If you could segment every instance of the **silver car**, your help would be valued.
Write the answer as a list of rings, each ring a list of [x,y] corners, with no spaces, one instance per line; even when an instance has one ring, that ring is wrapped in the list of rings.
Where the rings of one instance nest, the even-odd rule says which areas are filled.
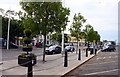
[[[52,46],[51,46],[47,48],[46,49],[45,54],[54,54],[61,53],[61,47],[58,45],[54,45]]]
[[[66,46],[65,47],[65,51],[70,52],[74,52],[75,49],[73,44],[71,43],[70,43]]]

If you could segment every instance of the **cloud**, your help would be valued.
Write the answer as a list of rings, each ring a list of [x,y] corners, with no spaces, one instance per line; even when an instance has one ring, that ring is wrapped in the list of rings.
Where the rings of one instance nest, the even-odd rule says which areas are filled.
[[[17,11],[20,10],[19,0],[2,0],[0,3],[0,8],[3,8],[5,10],[9,10],[9,9]]]
[[[96,30],[99,32],[103,39],[105,38],[110,39],[116,39],[117,35],[116,37],[116,34],[118,34],[118,0],[98,0],[100,1],[96,0],[65,0],[65,6],[70,8],[71,12],[71,14],[69,18],[71,21],[71,22],[67,24],[69,25],[68,28],[70,26],[72,21],[72,17],[73,17],[75,13],[79,13],[79,12],[87,19],[87,23],[91,24],[94,28]],[[111,37],[113,36],[114,34],[114,37]],[[112,34],[112,36],[111,35],[109,34]]]
[[[81,15],[82,15],[87,19],[87,23],[92,25],[95,29],[96,30],[99,32],[103,39],[106,38],[111,39],[111,38],[115,39],[114,38],[116,39],[117,36],[112,36],[109,34],[116,35],[116,33],[118,30],[117,31],[118,27],[118,1],[120,0],[62,0],[65,1],[63,5],[66,7],[69,7],[71,11],[69,18],[70,21],[72,21],[68,23],[67,30],[66,29],[65,33],[69,33],[68,29],[70,26],[73,20],[73,17],[75,13],[79,13],[80,11]],[[0,4],[0,7],[4,9],[4,7],[7,11],[11,6],[11,9],[13,9],[17,11],[20,9],[19,0],[2,0]]]

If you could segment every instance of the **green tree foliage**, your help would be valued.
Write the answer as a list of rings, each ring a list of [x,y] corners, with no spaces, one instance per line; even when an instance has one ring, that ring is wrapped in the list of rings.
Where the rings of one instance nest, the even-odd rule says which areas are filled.
[[[59,32],[57,32],[53,34],[52,33],[51,38],[52,40],[57,41],[60,43],[62,42],[62,34]],[[64,42],[67,43],[68,42],[68,38],[67,34],[64,34]]]
[[[86,41],[89,41],[91,33],[92,32],[94,31],[93,27],[89,24],[88,23],[85,27],[84,31],[83,29],[84,35],[84,37]]]
[[[55,33],[51,35],[51,39],[55,41],[58,41],[60,44],[62,40],[62,34],[59,32],[55,32]]]
[[[86,21],[86,19],[84,19],[84,18],[79,12],[77,16],[77,14],[74,15],[73,22],[69,30],[70,30],[72,36],[76,37],[76,38],[78,42],[81,37],[80,34],[81,36],[81,28]]]
[[[81,28],[86,21],[86,19],[84,19],[84,17],[79,13],[74,15],[72,25],[71,24],[69,31],[70,29],[71,36],[72,36],[76,37],[77,41],[79,41],[81,37]],[[77,52],[77,51],[76,50],[76,52]]]
[[[95,42],[100,41],[100,36],[97,31],[94,31],[94,28],[89,24],[88,23],[85,27],[84,31],[83,29],[84,35],[84,36],[87,42],[93,42],[93,40],[97,41]]]
[[[15,36],[19,37],[22,36],[23,36],[23,31],[24,29],[21,23],[21,21],[13,19],[12,19],[10,23],[10,41],[14,41]],[[2,17],[2,37],[6,39],[7,39],[8,25],[8,18],[6,17]]]
[[[30,28],[34,34],[39,34],[41,30],[41,34],[45,35],[44,36],[44,50],[43,57],[43,61],[45,61],[45,48],[46,40],[46,36],[50,31],[51,33],[55,31],[56,32],[61,32],[61,27],[64,28],[66,27],[65,24],[68,20],[68,18],[70,10],[68,8],[64,8],[62,7],[62,3],[60,2],[23,2],[19,3],[21,4],[23,10],[25,10],[26,14],[25,12],[24,18],[22,18],[24,26],[26,27],[24,28]]]

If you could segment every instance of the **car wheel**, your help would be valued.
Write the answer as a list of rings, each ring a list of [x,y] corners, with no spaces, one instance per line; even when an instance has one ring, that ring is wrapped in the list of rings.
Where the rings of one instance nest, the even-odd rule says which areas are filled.
[[[61,53],[61,48],[58,48],[58,53]]]
[[[55,54],[55,50],[54,51],[53,49],[52,54]]]

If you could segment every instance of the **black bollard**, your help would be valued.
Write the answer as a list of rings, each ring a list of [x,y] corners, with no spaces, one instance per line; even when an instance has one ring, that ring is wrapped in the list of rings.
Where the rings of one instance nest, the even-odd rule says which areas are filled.
[[[32,66],[32,56],[31,55],[27,56],[29,57],[28,69],[28,73],[27,77],[33,77],[33,73]]]
[[[86,57],[88,57],[88,47],[86,50]]]
[[[64,67],[67,67],[68,65],[68,55],[66,50],[65,52],[64,63]]]
[[[81,60],[81,50],[79,48],[78,60]]]
[[[95,49],[95,56],[97,52],[97,49]]]

